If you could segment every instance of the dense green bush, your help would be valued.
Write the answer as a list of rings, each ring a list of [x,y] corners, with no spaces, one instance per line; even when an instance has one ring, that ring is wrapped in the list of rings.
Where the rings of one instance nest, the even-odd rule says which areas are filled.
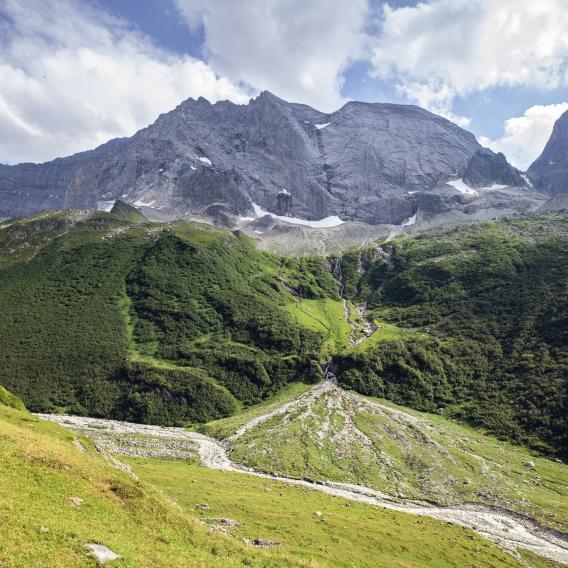
[[[100,212],[77,224],[64,212],[37,221],[26,220],[16,234],[20,248],[38,247],[33,255],[14,254],[12,240],[0,229],[0,253],[6,253],[0,272],[0,383],[24,399],[30,410],[64,412],[168,424],[207,420],[233,413],[237,399],[251,403],[271,395],[290,380],[318,380],[317,363],[322,335],[297,326],[281,308],[290,294],[286,289],[302,289],[311,297],[337,293],[336,283],[326,270],[324,259],[289,260],[257,251],[245,236],[185,222],[171,227],[148,226],[148,230]],[[115,228],[129,229],[116,237]],[[142,352],[144,364],[136,363]]]

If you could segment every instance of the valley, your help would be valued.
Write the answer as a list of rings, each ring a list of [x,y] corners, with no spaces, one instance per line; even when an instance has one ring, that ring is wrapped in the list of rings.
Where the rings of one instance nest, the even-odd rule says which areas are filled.
[[[0,568],[568,568],[568,9],[568,0],[311,0],[165,0],[0,0]]]
[[[8,222],[0,229],[2,333],[2,383],[41,417],[73,431],[71,452],[95,452],[112,468],[175,501],[183,512],[223,537],[253,545],[310,565],[350,565],[332,516],[357,526],[359,511],[381,533],[387,514],[409,528],[421,521],[462,531],[457,552],[465,563],[470,558],[469,543],[486,542],[474,555],[492,551],[484,566],[568,563],[568,476],[564,462],[562,389],[565,384],[563,331],[567,218],[555,213],[385,239],[329,256],[288,257],[258,250],[254,241],[242,233],[191,222],[153,223],[125,204],[108,213],[49,213]],[[419,543],[430,535],[422,525],[411,543],[390,551],[386,541],[376,540],[386,566],[406,558],[409,566],[460,564],[441,540],[426,559]],[[348,538],[358,545],[351,552],[363,566],[374,566],[365,543],[369,528]],[[322,546],[316,553],[305,538],[306,524],[292,521],[299,514],[323,524],[312,537]],[[262,492],[291,496],[282,502],[289,516],[284,523]],[[297,512],[300,493],[314,511]],[[529,415],[513,401],[532,400]]]

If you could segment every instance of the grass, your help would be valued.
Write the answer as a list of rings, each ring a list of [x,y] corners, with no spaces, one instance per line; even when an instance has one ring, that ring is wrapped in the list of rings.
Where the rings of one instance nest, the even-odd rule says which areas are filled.
[[[314,386],[303,383],[290,383],[284,387],[269,399],[247,408],[242,408],[240,412],[233,416],[206,423],[197,427],[199,431],[208,435],[221,439],[227,438],[242,426],[254,418],[295,399]]]
[[[373,318],[374,323],[377,329],[367,338],[357,345],[349,347],[348,351],[353,352],[361,352],[381,342],[397,339],[407,339],[411,337],[416,336],[417,332],[399,327],[399,326]]]
[[[326,393],[308,404],[304,403],[293,411],[278,415],[259,424],[232,442],[232,459],[264,471],[296,478],[307,478],[319,481],[332,480],[366,485],[389,494],[432,501],[444,505],[468,502],[480,502],[503,507],[535,518],[543,524],[566,532],[568,528],[568,466],[553,460],[536,457],[524,448],[497,439],[478,430],[451,422],[442,416],[411,411],[383,400],[375,400],[381,407],[355,402],[349,393],[342,396]],[[206,432],[221,437],[230,436],[245,420],[237,422],[230,418],[203,427]],[[526,462],[534,462],[534,468],[526,466]]]
[[[84,440],[85,452],[80,452],[72,442],[75,437],[72,433],[50,423],[38,420],[27,413],[0,405],[0,565],[21,568],[47,566],[56,568],[96,567],[97,563],[84,548],[85,543],[102,543],[121,556],[112,566],[137,568],[176,567],[224,567],[253,566],[270,568],[300,566],[318,567],[322,565],[294,559],[288,550],[260,551],[208,531],[192,515],[180,510],[145,483],[137,481],[110,466],[106,460],[94,451],[91,443]],[[72,506],[69,497],[79,497],[85,501],[82,506]]]
[[[274,550],[284,550],[294,557],[320,566],[339,567],[375,567],[388,568],[478,566],[489,568],[521,566],[514,558],[500,551],[491,543],[469,530],[430,519],[382,509],[325,495],[309,489],[235,473],[213,471],[183,462],[129,457],[128,462],[141,478],[157,487],[179,504],[183,511],[202,517],[225,517],[243,524],[232,532],[237,539],[266,539],[283,543]],[[196,508],[199,503],[209,504],[210,510],[203,511]]]
[[[340,300],[324,299],[317,300],[298,300],[292,303],[287,303],[284,308],[293,318],[296,323],[312,330],[319,331],[325,334],[325,339],[322,349],[323,355],[328,354],[335,353],[348,344],[351,331],[351,326],[345,321],[343,304]]]
[[[94,448],[92,442],[82,439],[83,452],[75,446],[76,435],[54,424],[39,420],[27,413],[0,404],[0,565],[17,568],[47,566],[58,568],[95,567],[97,563],[83,546],[92,542],[106,545],[121,556],[112,567],[227,567],[248,566],[268,568],[303,567],[317,568],[346,566],[395,568],[469,566],[496,568],[522,566],[519,562],[470,530],[433,520],[350,502],[306,489],[259,478],[210,470],[178,460],[127,458],[128,462],[140,477],[141,482],[112,467]],[[202,521],[206,517],[226,517],[242,523],[232,536],[210,532]],[[266,551],[241,544],[244,538],[278,541],[282,544]],[[552,567],[531,556],[531,565],[536,568]],[[75,507],[70,501],[70,497],[79,497],[85,503]],[[199,503],[208,503],[210,510],[195,510]]]

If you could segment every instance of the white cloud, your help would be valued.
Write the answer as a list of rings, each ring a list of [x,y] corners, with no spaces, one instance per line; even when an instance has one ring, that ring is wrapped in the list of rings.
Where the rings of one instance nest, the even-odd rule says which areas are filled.
[[[504,127],[504,136],[494,141],[485,137],[480,137],[480,143],[498,152],[504,153],[512,164],[523,171],[527,169],[543,150],[551,134],[554,123],[564,112],[568,111],[568,102],[564,103],[548,105],[536,105],[526,110],[523,116],[511,118],[506,121]]]
[[[430,81],[425,83],[415,82],[410,82],[398,85],[396,89],[408,99],[436,114],[443,116],[464,128],[470,124],[470,120],[468,117],[457,115],[452,111],[453,101],[456,95],[454,90],[447,85]]]
[[[0,0],[0,132],[0,162],[40,161],[94,147],[114,137],[129,135],[152,122],[159,113],[168,111],[190,96],[203,96],[211,100],[228,99],[244,103],[248,98],[243,91],[226,78],[219,78],[207,64],[188,56],[175,55],[158,48],[146,37],[128,28],[125,23],[81,1],[63,0],[25,0]]]
[[[372,58],[375,74],[380,77],[397,81],[409,98],[445,114],[450,113],[454,97],[498,86],[532,86],[549,89],[568,84],[567,68],[568,54],[568,0],[433,0],[408,7],[393,9],[387,5],[384,9],[379,34],[375,39]]]
[[[342,72],[350,62],[361,55],[366,41],[364,30],[369,12],[367,0],[249,0],[242,2],[231,0],[175,0],[190,27],[203,23],[205,34],[204,55],[213,69],[235,81],[243,81],[260,90],[267,89],[286,99],[309,104],[324,111],[334,111],[344,100],[340,93],[342,82]]]

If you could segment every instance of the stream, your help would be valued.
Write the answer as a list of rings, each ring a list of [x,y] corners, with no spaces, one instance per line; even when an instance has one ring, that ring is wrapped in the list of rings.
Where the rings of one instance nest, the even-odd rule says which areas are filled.
[[[505,550],[513,553],[519,549],[526,549],[551,560],[568,564],[568,536],[542,526],[535,521],[508,510],[481,504],[465,504],[443,507],[424,502],[402,499],[387,495],[366,486],[329,481],[321,482],[290,478],[263,472],[233,462],[229,455],[230,441],[242,435],[253,427],[278,413],[294,410],[297,399],[255,418],[241,428],[225,443],[205,435],[179,428],[146,425],[102,419],[63,415],[36,414],[40,418],[55,422],[82,435],[96,439],[103,431],[118,436],[128,434],[145,436],[166,441],[170,444],[175,440],[182,446],[190,442],[193,451],[198,453],[202,466],[212,469],[240,473],[306,487],[326,494],[393,510],[433,518],[472,529]],[[318,397],[325,389],[339,388],[332,383],[334,376],[328,365],[325,379],[301,397]],[[121,462],[114,458],[112,465],[120,468]],[[188,452],[186,458],[194,457],[193,453]],[[97,445],[103,445],[99,438]],[[117,450],[110,446],[111,451]]]

